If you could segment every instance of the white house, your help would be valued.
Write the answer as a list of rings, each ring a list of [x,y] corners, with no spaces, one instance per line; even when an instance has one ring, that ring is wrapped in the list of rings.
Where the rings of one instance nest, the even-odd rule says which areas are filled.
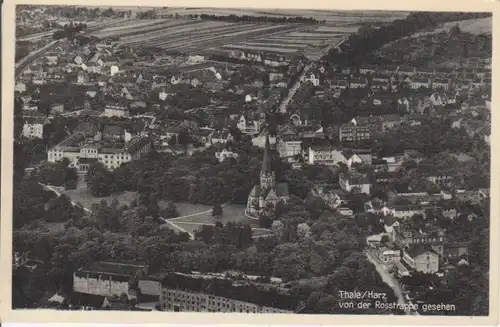
[[[118,74],[119,70],[119,67],[116,65],[112,65],[110,68],[110,76],[116,76],[114,75]]]
[[[219,151],[215,153],[215,156],[218,161],[221,162],[228,158],[232,158],[236,159],[238,156],[238,154],[234,152],[228,150],[224,148],[222,151]]]
[[[319,76],[317,76],[313,73],[311,72],[307,74],[306,74],[301,77],[301,82],[305,82],[303,83],[309,82],[314,86],[319,86],[320,84]]]
[[[23,137],[28,138],[43,138],[43,128],[45,123],[45,119],[44,118],[36,117],[27,117],[25,120],[22,133]]]
[[[371,193],[371,183],[367,175],[358,173],[341,173],[339,177],[339,183],[342,189],[348,192],[353,192],[362,193],[370,195]]]
[[[103,116],[108,117],[129,117],[130,113],[128,108],[120,106],[115,106],[109,105],[105,107]]]

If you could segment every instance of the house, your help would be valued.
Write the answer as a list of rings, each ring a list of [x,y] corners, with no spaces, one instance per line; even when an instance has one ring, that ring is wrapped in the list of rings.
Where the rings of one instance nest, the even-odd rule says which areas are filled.
[[[352,209],[348,207],[338,207],[337,209],[338,213],[344,216],[350,217],[354,217],[354,213],[353,209]]]
[[[316,87],[320,85],[320,81],[319,76],[316,75],[312,72],[308,72],[310,73],[304,74],[301,78],[301,82],[305,83],[310,82],[313,86],[317,86]]]
[[[211,138],[211,143],[214,144],[220,143],[221,144],[225,144],[229,142],[233,141],[233,137],[229,131],[224,129],[225,130],[215,131],[213,134]]]
[[[109,262],[100,261],[81,268],[73,274],[73,291],[79,293],[119,298],[125,296],[128,300],[135,297],[130,287],[143,275],[147,274],[147,266],[140,263],[131,263]]]
[[[204,145],[211,143],[211,135],[212,137],[214,131],[212,129],[206,128],[202,128],[191,131],[191,136],[198,142]]]
[[[375,178],[375,182],[378,184],[389,184],[394,182],[398,180],[402,177],[401,173],[397,171],[377,171],[379,172],[375,172],[374,176]]]
[[[432,173],[427,173],[425,177],[427,180],[435,184],[440,185],[447,185],[451,183],[452,181],[452,177],[447,175],[438,174]]]
[[[353,126],[349,124],[343,124],[339,129],[339,141],[355,142],[359,141],[370,140],[371,138],[371,132],[369,128],[364,126]]]
[[[254,121],[248,119],[243,115],[242,115],[239,120],[237,124],[237,128],[244,134],[248,134],[252,135],[257,134],[260,132],[260,124],[259,122],[254,120]]]
[[[339,183],[342,189],[348,192],[361,193],[370,195],[371,191],[371,184],[368,175],[357,172],[342,172],[339,176]]]
[[[277,148],[280,158],[287,158],[292,159],[301,154],[302,150],[302,139],[295,135],[284,135],[278,137]]]
[[[371,84],[371,90],[375,92],[378,91],[388,91],[390,87],[390,85],[388,81],[373,81]]]
[[[359,73],[363,75],[366,75],[370,73],[372,74],[376,72],[377,68],[374,66],[372,66],[364,64],[359,68]]]
[[[432,82],[432,89],[441,89],[445,91],[448,91],[450,86],[450,84],[449,80],[443,79],[437,79],[433,81]]]
[[[444,245],[443,256],[446,259],[464,258],[463,257],[467,258],[469,254],[469,244],[466,242],[450,242],[448,241],[443,244]]]
[[[102,114],[106,117],[125,117],[125,118],[130,116],[130,112],[128,108],[123,106],[117,105],[108,105],[104,108],[104,113]]]
[[[317,164],[331,166],[336,166],[340,162],[342,162],[342,153],[340,149],[325,142],[319,143],[311,145],[308,149],[307,158],[308,164],[312,165]]]
[[[350,170],[356,165],[365,165],[370,166],[372,162],[372,156],[371,149],[347,149],[342,152],[342,161]]]
[[[404,156],[405,160],[409,160],[413,161],[417,164],[426,159],[426,158],[423,154],[416,150],[410,149],[404,151]]]
[[[354,78],[349,81],[349,88],[352,89],[365,88],[367,87],[367,83],[366,79],[362,78]]]
[[[215,154],[216,159],[220,162],[223,162],[225,159],[232,158],[236,159],[238,156],[238,154],[229,150],[225,148],[220,151],[217,151]]]
[[[416,271],[421,272],[427,274],[433,274],[439,271],[439,255],[431,248],[427,246],[419,244],[413,244],[403,251],[403,259],[408,266]]]
[[[46,119],[41,117],[26,117],[24,120],[23,128],[22,133],[23,137],[28,138],[39,138],[39,139],[43,138],[43,134],[44,126],[46,122]]]
[[[417,90],[423,87],[424,88],[429,88],[431,87],[431,83],[430,79],[420,78],[412,78],[411,82],[410,83],[410,88],[416,90]]]
[[[89,76],[87,72],[83,71],[79,71],[77,75],[77,84],[85,84],[89,82]]]
[[[403,66],[398,68],[397,74],[402,77],[408,76],[412,76],[416,74],[416,68],[414,67],[407,66]]]
[[[385,264],[393,264],[400,261],[401,259],[401,251],[397,249],[390,249],[386,247],[379,247],[378,250],[378,256],[380,260],[381,261]]]
[[[125,131],[123,127],[116,125],[105,125],[102,130],[102,137],[103,139],[112,140],[123,140],[125,137]]]
[[[410,204],[406,205],[397,205],[385,206],[381,209],[384,216],[391,215],[398,219],[405,220],[409,219],[415,215],[420,215],[425,216],[425,211],[420,204]]]
[[[14,91],[21,93],[27,92],[26,91],[26,84],[21,82],[17,83],[16,83]]]
[[[391,75],[397,73],[399,67],[396,65],[389,65],[381,67],[380,72],[386,75]]]
[[[417,76],[421,76],[430,77],[435,75],[436,73],[435,69],[433,68],[417,68],[416,70],[416,74]]]
[[[79,66],[82,65],[83,61],[82,57],[79,55],[77,55],[74,59],[74,63]]]
[[[446,94],[437,92],[433,92],[430,96],[429,98],[433,106],[443,106],[447,104],[447,98]]]

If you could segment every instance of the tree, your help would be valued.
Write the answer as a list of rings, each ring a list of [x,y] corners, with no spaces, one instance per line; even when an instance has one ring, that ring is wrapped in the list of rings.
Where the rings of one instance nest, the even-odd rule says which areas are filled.
[[[301,240],[308,238],[310,235],[311,234],[309,225],[306,223],[301,223],[297,225],[297,235],[300,241]]]
[[[219,204],[215,204],[212,209],[212,216],[217,218],[218,220],[221,217],[223,213],[223,209],[221,205]]]
[[[272,222],[271,229],[278,239],[282,239],[283,238],[284,230],[285,226],[284,225],[281,221],[277,220],[276,220]]]
[[[175,147],[178,143],[177,136],[175,134],[168,140],[168,144],[172,147]]]

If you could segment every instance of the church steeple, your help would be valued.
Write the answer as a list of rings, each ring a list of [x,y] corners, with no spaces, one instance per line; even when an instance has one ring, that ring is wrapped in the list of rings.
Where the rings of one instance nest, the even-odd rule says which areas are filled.
[[[275,184],[275,177],[274,173],[272,169],[271,161],[270,146],[269,137],[270,136],[266,135],[264,154],[260,176],[260,183],[262,188],[265,189],[263,188],[273,187]]]
[[[267,134],[266,137],[264,152],[264,155],[262,164],[261,175],[264,174],[270,174],[272,171],[271,161],[271,157],[269,153],[270,149],[270,146],[269,137]]]

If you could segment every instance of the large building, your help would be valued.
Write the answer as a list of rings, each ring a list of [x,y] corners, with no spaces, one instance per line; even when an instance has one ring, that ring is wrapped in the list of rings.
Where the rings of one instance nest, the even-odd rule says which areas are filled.
[[[356,126],[348,124],[347,124],[340,126],[339,133],[339,137],[340,141],[344,141],[353,142],[359,141],[370,140],[371,138],[371,132],[369,128],[365,126]]]
[[[65,158],[69,159],[71,167],[77,168],[78,171],[83,173],[87,171],[90,166],[93,162],[101,162],[106,168],[111,170],[120,167],[121,164],[139,159],[144,154],[148,152],[151,148],[151,140],[146,137],[137,137],[126,140],[106,139],[102,137],[102,132],[92,136],[86,133],[77,132],[48,151],[48,162],[56,162]]]
[[[88,266],[81,268],[73,274],[73,292],[85,294],[104,296],[112,298],[118,298],[126,296],[128,298],[136,298],[136,293],[133,286],[137,283],[139,278],[147,273],[147,266],[143,264],[133,263],[105,262],[96,262]]]
[[[255,185],[248,198],[247,207],[247,214],[255,216],[265,212],[269,213],[274,212],[276,204],[280,202],[286,203],[289,199],[288,184],[284,183],[276,183],[275,174],[272,168],[271,159],[269,137],[267,134],[266,139],[262,167],[260,175],[260,185]]]
[[[259,290],[256,286],[237,286],[229,280],[219,279],[210,279],[198,278],[179,273],[165,275],[162,279],[142,278],[139,282],[140,295],[138,307],[143,307],[145,303],[158,304],[149,306],[158,308],[162,311],[185,312],[228,312],[251,313],[294,313],[299,303],[295,298],[272,291]]]
[[[23,137],[28,138],[43,138],[43,135],[44,125],[46,122],[45,118],[39,117],[26,117],[24,123],[22,133]]]

